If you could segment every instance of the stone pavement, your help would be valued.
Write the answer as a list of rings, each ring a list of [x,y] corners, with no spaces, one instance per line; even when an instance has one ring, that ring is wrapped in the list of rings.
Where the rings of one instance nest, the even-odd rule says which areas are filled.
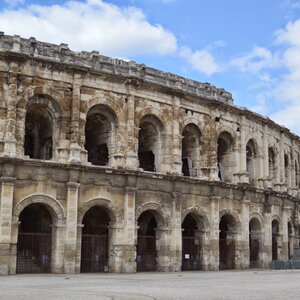
[[[0,299],[11,300],[21,299],[26,300],[48,300],[52,299],[59,300],[71,299],[100,300],[106,300],[110,299],[119,300],[181,299],[273,299],[300,299],[300,270],[268,271],[253,270],[249,271],[192,272],[168,273],[110,274],[91,274],[63,275],[47,274],[6,276],[0,277]]]

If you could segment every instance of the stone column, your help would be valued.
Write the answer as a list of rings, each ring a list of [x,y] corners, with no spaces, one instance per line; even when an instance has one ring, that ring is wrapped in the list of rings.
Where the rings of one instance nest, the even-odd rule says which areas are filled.
[[[14,221],[14,219],[13,218],[11,225],[11,236],[10,251],[9,270],[9,274],[12,275],[16,274],[17,260],[17,250],[18,234],[20,222],[18,221]]]
[[[64,265],[64,272],[68,274],[75,274],[75,266],[76,264],[75,259],[76,255],[77,237],[77,224],[78,202],[78,193],[80,184],[75,182],[67,182],[68,190],[67,194],[66,225],[65,242]]]
[[[201,260],[201,269],[205,271],[209,270],[209,262],[210,250],[210,246],[209,231],[204,229],[199,229],[195,231],[195,243],[198,243],[201,247],[199,255],[199,260]]]
[[[171,173],[175,170],[172,170],[172,169],[174,165],[174,160],[173,162],[174,157],[172,154],[174,148],[173,141],[173,137],[172,128],[170,122],[165,123],[165,133],[161,135],[161,139],[159,147],[160,147],[160,158],[158,159],[157,168],[158,166],[157,171],[160,173],[165,173],[163,174],[170,173]],[[157,161],[156,157],[155,159],[155,163]]]
[[[297,155],[296,151],[295,150],[295,141],[293,138],[292,142],[291,153],[292,154],[291,156],[293,160],[291,162],[291,166],[290,183],[290,187],[292,191],[292,196],[294,196],[295,197],[297,192],[296,179],[297,174],[296,173],[296,167],[295,162]],[[298,172],[300,171],[298,170],[297,170]]]
[[[211,196],[210,199],[210,246],[209,263],[209,267],[208,265],[209,270],[219,270],[219,221],[220,223],[219,214],[219,202],[221,198],[222,197],[216,196]]]
[[[168,272],[173,271],[171,267],[171,261],[170,250],[172,231],[170,228],[165,227],[161,227],[161,228],[156,229],[156,247],[157,259],[156,257],[157,265],[156,270],[159,272]]]
[[[241,216],[241,230],[239,238],[240,240],[238,241],[240,246],[240,268],[243,269],[249,268],[250,259],[249,240],[249,214],[250,200],[244,198],[241,202],[242,209]]]
[[[288,250],[289,244],[288,246],[289,241],[288,226],[288,217],[289,207],[284,206],[282,214],[282,240],[281,259],[284,260],[288,260]]]
[[[128,94],[127,99],[127,126],[126,130],[127,136],[126,138],[127,142],[126,165],[127,168],[136,170],[138,167],[139,162],[138,161],[138,133],[135,132],[137,128],[134,127],[139,125],[135,123],[135,100],[134,96]],[[130,90],[127,92],[129,93],[132,91]]]
[[[82,234],[82,228],[85,226],[82,224],[77,224],[77,236],[76,251],[75,268],[75,274],[80,273],[81,263],[81,252]]]
[[[271,213],[267,212],[264,216],[264,222],[265,234],[263,250],[263,267],[268,269],[272,260],[272,228]]]
[[[215,115],[213,114],[214,115],[210,115],[209,127],[207,129],[207,133],[205,138],[205,136],[203,137],[204,147],[205,152],[207,152],[206,157],[207,155],[207,168],[203,167],[202,170],[202,175],[205,179],[215,181],[219,181],[219,170],[217,157],[218,139],[218,126],[219,122],[215,121]]]
[[[4,140],[4,156],[15,157],[16,155],[16,139],[15,135],[16,131],[16,116],[17,94],[18,94],[17,87],[17,73],[14,73],[14,69],[17,69],[18,67],[16,63],[11,63],[11,73],[9,73],[8,82],[8,90],[7,109],[7,113],[5,133]]]
[[[124,225],[110,222],[108,229],[109,229],[109,241],[108,245],[109,253],[109,264],[107,272],[108,271],[114,273],[120,273],[123,271],[123,267],[125,258],[125,256],[129,254],[125,252],[127,248],[124,244],[123,238],[124,236]]]
[[[173,100],[172,108],[173,118],[172,124],[173,136],[173,150],[172,148],[173,154],[173,158],[172,165],[173,173],[177,174],[181,174],[182,172],[182,136],[180,130],[179,124],[180,114],[180,98],[174,95]]]
[[[122,244],[120,240],[114,248],[115,253],[119,253],[118,258],[119,256],[119,262],[116,261],[118,271],[124,273],[134,273],[136,270],[136,257],[135,234],[135,207],[136,187],[126,187],[124,197],[124,240]]]
[[[263,178],[265,182],[265,188],[271,186],[271,179],[268,177],[270,176],[269,171],[269,158],[268,151],[269,147],[268,142],[268,128],[266,124],[264,125],[263,144],[263,154],[261,162],[262,167],[263,166],[262,170]]]
[[[240,131],[240,149],[236,149],[237,166],[236,171],[235,181],[238,182],[242,182],[249,183],[249,175],[247,172],[247,165],[246,160],[247,162],[246,153],[246,146],[245,125],[245,116],[241,116]]]
[[[0,206],[0,275],[7,275],[14,272],[10,270],[9,263],[11,259],[10,256],[16,253],[11,253],[11,248],[12,226],[12,218],[13,200],[14,186],[15,178],[11,177],[0,177],[1,183]]]
[[[24,150],[25,132],[25,128],[26,110],[20,107],[16,109],[16,131],[15,135],[16,139],[16,156],[19,157],[23,157],[24,155]]]
[[[81,163],[82,159],[82,155],[81,154],[82,150],[80,146],[79,147],[80,139],[79,123],[80,119],[80,106],[81,88],[82,82],[81,75],[79,74],[74,74],[73,85],[72,97],[71,122],[71,133],[70,140],[71,138],[69,157],[69,162],[72,163]]]
[[[170,260],[170,271],[175,272],[177,272],[181,270],[182,258],[182,230],[181,226],[182,222],[181,215],[181,193],[174,192],[172,195],[172,200],[171,223],[171,229],[172,227],[170,242],[170,248],[169,252]]]
[[[279,170],[277,178],[277,182],[280,183],[286,183],[285,180],[285,163],[284,154],[283,139],[283,135],[284,134],[280,133],[279,151]]]
[[[59,220],[56,224],[52,225],[52,246],[51,267],[51,272],[54,273],[59,274],[64,273],[64,258],[65,238],[66,226],[62,220]]]
[[[276,159],[277,175],[276,173],[275,185],[274,187],[276,191],[280,191],[283,192],[287,190],[287,183],[285,180],[285,163],[284,154],[283,139],[283,135],[281,132],[280,136],[279,149],[278,148],[279,152],[278,155]]]

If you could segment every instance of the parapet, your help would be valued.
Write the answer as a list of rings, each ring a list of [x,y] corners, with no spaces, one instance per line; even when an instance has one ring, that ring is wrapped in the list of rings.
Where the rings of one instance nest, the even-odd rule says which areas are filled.
[[[148,67],[143,64],[138,64],[133,61],[126,61],[101,55],[96,51],[86,52],[88,51],[75,52],[70,50],[67,44],[63,43],[59,45],[38,41],[33,37],[26,39],[22,38],[18,35],[10,36],[0,32],[0,52],[12,52],[33,57],[39,59],[46,59],[50,61],[73,66],[96,72],[120,76],[127,78],[135,78],[144,82],[172,89],[176,92],[181,93],[194,95],[203,98],[216,100],[229,105],[233,105],[232,94],[221,88],[217,88],[209,83],[202,83],[179,76],[174,74],[161,71]]]

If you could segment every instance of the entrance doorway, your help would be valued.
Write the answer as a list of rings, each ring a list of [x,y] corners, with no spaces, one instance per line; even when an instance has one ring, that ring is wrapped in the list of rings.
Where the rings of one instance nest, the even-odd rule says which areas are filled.
[[[99,206],[95,206],[87,211],[83,219],[82,239],[81,250],[81,272],[109,272],[108,263],[108,227],[110,220],[109,216],[105,209]]]
[[[279,224],[277,220],[273,220],[272,223],[272,260],[278,260],[278,246],[279,228]]]
[[[261,239],[262,234],[261,233],[261,225],[258,219],[254,217],[250,220],[249,225],[249,254],[250,260],[249,267],[252,268],[258,268],[259,266],[260,257]]]
[[[157,223],[155,218],[153,214],[149,211],[144,211],[138,219],[138,226],[139,226],[137,242],[137,256],[136,260],[137,264],[137,271],[139,272],[156,271],[156,259],[157,255],[156,250],[156,237],[155,230],[157,227]]]
[[[221,270],[230,269],[234,269],[235,267],[235,242],[233,229],[235,224],[235,222],[234,218],[230,215],[223,215],[220,221],[219,228],[220,232],[219,233],[219,263],[220,261],[219,269]]]
[[[195,220],[192,215],[193,214],[188,214],[185,218],[182,224],[182,230],[183,228],[182,235],[182,270],[201,270],[202,266],[201,253],[201,249],[202,247],[200,239],[196,237],[197,225]]]
[[[16,273],[49,273],[51,270],[51,261],[52,239],[52,227],[51,229],[52,220],[51,215],[44,205],[36,203],[28,206],[22,211],[19,218],[20,222],[17,246],[17,260]]]

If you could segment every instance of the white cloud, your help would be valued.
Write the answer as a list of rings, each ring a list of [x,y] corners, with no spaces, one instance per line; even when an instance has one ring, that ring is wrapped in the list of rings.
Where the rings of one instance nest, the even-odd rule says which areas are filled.
[[[221,67],[215,60],[215,59],[211,53],[207,50],[200,50],[193,52],[190,48],[186,47],[182,47],[180,51],[180,56],[186,60],[192,67],[193,69],[198,71],[204,74],[209,76],[213,74],[221,71]]]
[[[287,45],[283,55],[283,63],[287,70],[287,73],[283,77],[281,82],[274,90],[273,96],[277,101],[281,101],[286,106],[281,111],[273,114],[272,117],[277,122],[286,126],[296,132],[300,135],[300,124],[299,120],[300,112],[300,37],[300,18],[293,23],[289,23],[283,30],[277,32],[277,42],[282,44],[282,43]]]
[[[298,46],[300,46],[300,40],[299,36],[300,28],[300,19],[299,19],[294,22],[290,22],[286,25],[285,29],[279,30],[276,32],[277,38],[277,42],[280,43],[286,42],[287,43],[291,45]]]
[[[277,54],[272,54],[272,52],[265,48],[261,47],[255,46],[251,52],[243,56],[238,57],[231,60],[229,64],[229,65],[238,69],[239,71],[244,72],[249,72],[254,74],[258,73],[264,69],[271,68],[277,68],[280,64],[280,60]]]
[[[69,1],[62,5],[43,6],[41,5],[31,5],[22,9],[14,10],[5,10],[0,13],[0,28],[7,34],[18,34],[24,37],[28,37],[33,36],[40,40],[56,43],[68,43],[72,50],[97,50],[106,55],[124,57],[139,54],[152,54],[163,55],[173,53],[177,50],[177,42],[175,36],[160,25],[156,24],[150,24],[141,10],[133,7],[121,8],[101,0],[86,0],[85,2]]]

